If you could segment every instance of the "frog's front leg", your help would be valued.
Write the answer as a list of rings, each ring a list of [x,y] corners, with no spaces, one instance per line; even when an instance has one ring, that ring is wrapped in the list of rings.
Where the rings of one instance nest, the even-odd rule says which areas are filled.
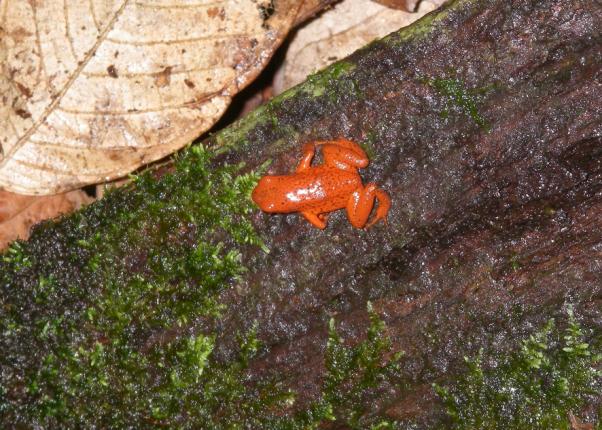
[[[390,208],[391,204],[390,198],[386,192],[378,188],[376,184],[372,183],[362,187],[353,192],[348,201],[346,208],[348,217],[352,225],[357,228],[368,228],[377,222],[382,219],[386,224],[386,217]],[[368,218],[373,208],[375,199],[379,201],[375,216],[369,223]]]
[[[301,160],[299,164],[296,169],[296,172],[302,172],[308,170],[311,166],[312,161],[315,155],[315,144],[311,143],[304,144],[302,149],[303,155]]]
[[[308,221],[313,225],[318,228],[323,229],[326,227],[329,214],[320,213],[316,213],[308,211],[302,211],[301,213],[306,219]]]

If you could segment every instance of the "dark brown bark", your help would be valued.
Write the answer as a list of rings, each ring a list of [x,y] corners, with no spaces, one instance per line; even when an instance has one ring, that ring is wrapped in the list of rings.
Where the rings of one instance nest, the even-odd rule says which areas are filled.
[[[289,382],[309,398],[318,391],[322,373],[322,358],[328,318],[335,316],[351,344],[364,334],[367,323],[366,302],[370,299],[387,324],[396,348],[406,352],[404,371],[413,386],[383,406],[391,416],[425,420],[433,413],[421,396],[431,397],[430,383],[461,371],[462,356],[474,354],[481,348],[498,355],[516,346],[516,341],[572,302],[583,321],[599,335],[602,325],[602,177],[601,8],[599,2],[548,0],[544,1],[492,1],[456,3],[440,21],[429,25],[425,35],[401,42],[396,34],[351,56],[353,70],[330,82],[332,93],[315,98],[301,91],[273,108],[271,125],[260,124],[244,135],[250,144],[227,161],[244,159],[253,166],[273,157],[270,173],[289,173],[298,159],[302,142],[343,136],[368,145],[374,154],[363,179],[382,184],[394,200],[388,223],[363,232],[352,228],[342,212],[332,216],[327,231],[316,230],[298,215],[257,215],[257,226],[269,242],[270,254],[250,253],[244,257],[252,273],[224,298],[231,306],[222,333],[232,333],[258,320],[261,338],[271,349],[254,368],[257,376],[277,370],[291,376]],[[221,352],[227,355],[230,343],[225,335]]]

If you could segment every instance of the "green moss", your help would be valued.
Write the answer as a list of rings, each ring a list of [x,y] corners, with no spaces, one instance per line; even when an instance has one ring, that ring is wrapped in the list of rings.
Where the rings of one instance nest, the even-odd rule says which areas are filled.
[[[562,332],[556,329],[552,320],[541,330],[522,342],[520,350],[501,362],[497,367],[487,370],[483,369],[481,356],[471,359],[465,358],[469,370],[465,376],[450,387],[436,386],[436,390],[443,400],[454,429],[571,429],[569,413],[578,413],[589,396],[598,396],[602,390],[602,374],[599,369],[602,356],[593,352],[591,346],[584,341],[584,333],[570,308],[568,314],[568,327]]]
[[[2,261],[6,263],[11,265],[16,268],[25,269],[31,266],[31,262],[28,255],[21,242],[17,241],[12,242],[2,256]]]
[[[477,99],[475,94],[481,93],[480,89],[473,91],[467,90],[462,82],[456,79],[431,78],[433,79],[425,79],[426,83],[434,88],[441,94],[447,98],[449,102],[461,110],[465,114],[469,116],[477,125],[486,131],[489,131],[491,126],[480,114],[477,107]],[[441,114],[445,119],[449,114],[446,108]]]
[[[0,263],[0,285],[3,293],[0,299],[0,341],[2,373],[0,383],[3,388],[0,400],[4,423],[46,426],[89,427],[103,422],[118,426],[166,413],[156,403],[166,406],[168,412],[176,409],[167,399],[176,402],[201,376],[212,347],[213,335],[197,333],[176,336],[168,342],[153,338],[153,333],[190,330],[199,318],[219,318],[224,306],[217,302],[218,294],[245,271],[240,261],[239,246],[264,246],[247,218],[253,206],[248,196],[259,177],[259,173],[240,174],[243,165],[210,167],[212,155],[202,147],[194,147],[176,161],[176,172],[155,180],[148,172],[135,180],[136,191],[120,190],[110,193],[102,202],[74,215],[59,225],[68,228],[64,243],[43,242],[44,226],[35,233],[31,242],[13,244]],[[34,248],[42,246],[54,253],[54,260],[39,259]],[[70,262],[70,270],[64,271],[60,261]],[[172,423],[181,419],[171,414]]]
[[[515,253],[511,253],[508,263],[512,271],[517,271],[521,269],[522,265],[520,261],[519,255]]]
[[[377,132],[374,128],[366,133],[365,139],[361,142],[359,142],[360,146],[364,149],[370,160],[374,160],[377,159],[378,154],[376,150],[374,145],[377,140]]]
[[[337,92],[336,89],[340,90],[340,79],[351,71],[356,68],[355,64],[345,61],[338,61],[330,66],[308,77],[307,82],[303,85],[302,89],[314,97],[318,97],[325,94],[329,96],[329,99],[334,99]],[[352,94],[357,95],[358,93],[358,85],[352,80],[347,81],[343,80]]]

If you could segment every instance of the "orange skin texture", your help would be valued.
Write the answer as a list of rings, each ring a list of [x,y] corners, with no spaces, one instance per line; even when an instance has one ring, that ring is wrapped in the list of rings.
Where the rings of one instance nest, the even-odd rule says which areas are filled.
[[[303,148],[303,157],[294,173],[287,175],[267,175],[261,178],[252,194],[252,198],[262,211],[270,213],[288,213],[299,212],[315,227],[325,229],[330,212],[341,209],[346,209],[347,215],[352,225],[357,228],[368,228],[380,220],[386,221],[386,217],[391,205],[391,201],[387,193],[374,184],[363,185],[357,169],[367,167],[369,159],[361,147],[355,143],[345,139],[306,143]],[[317,147],[321,147],[325,164],[318,166],[311,165]],[[374,218],[367,222],[376,200],[378,204]]]

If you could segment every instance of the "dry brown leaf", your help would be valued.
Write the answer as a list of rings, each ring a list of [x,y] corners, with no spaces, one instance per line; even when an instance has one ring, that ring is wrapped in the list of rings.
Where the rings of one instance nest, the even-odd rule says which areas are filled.
[[[301,0],[26,0],[5,0],[0,2],[0,118],[0,188],[26,194],[48,194],[122,176],[144,164],[163,157],[188,143],[212,125],[224,111],[233,95],[257,75],[288,31],[297,14]]]
[[[369,0],[345,0],[307,24],[298,31],[287,50],[285,61],[275,80],[274,89],[277,94],[303,81],[310,74],[350,54],[357,49],[372,41],[411,23],[442,4],[445,0],[428,0],[422,1],[417,12],[413,13],[388,8]]]
[[[340,0],[304,0],[302,4],[299,9],[293,25],[295,27],[301,24],[314,16],[325,9],[338,2]]]
[[[24,240],[28,238],[30,229],[33,225],[43,220],[67,213],[77,209],[93,200],[82,191],[73,191],[61,194],[49,196],[26,196],[12,193],[0,190],[0,251],[2,251],[9,243],[18,238]]]

